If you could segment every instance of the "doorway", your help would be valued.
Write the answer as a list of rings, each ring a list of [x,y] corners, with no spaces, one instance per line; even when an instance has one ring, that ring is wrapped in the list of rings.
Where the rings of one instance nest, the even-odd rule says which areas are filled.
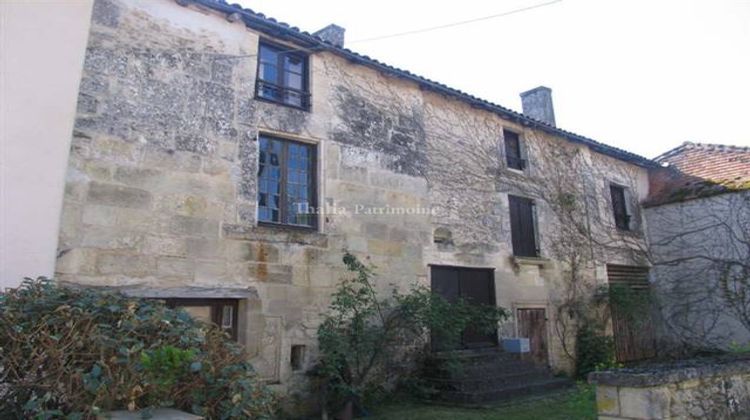
[[[431,283],[432,291],[440,295],[448,301],[453,303],[461,299],[473,304],[496,305],[494,279],[494,269],[486,269],[445,266],[431,266]],[[432,351],[443,351],[447,350],[481,348],[497,346],[497,338],[496,333],[485,333],[469,326],[461,335],[460,343],[452,343],[440,338],[438,333],[432,332]]]
[[[531,360],[535,363],[541,366],[548,366],[547,326],[546,311],[544,308],[517,308],[518,336],[529,339],[530,353]]]

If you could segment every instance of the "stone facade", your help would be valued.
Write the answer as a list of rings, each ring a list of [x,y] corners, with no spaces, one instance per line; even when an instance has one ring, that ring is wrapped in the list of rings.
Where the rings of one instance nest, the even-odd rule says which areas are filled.
[[[678,366],[618,372],[597,372],[590,375],[589,381],[596,384],[596,395],[598,416],[599,420],[687,419],[737,419],[750,417],[750,365],[747,360],[713,361],[704,361],[682,362],[685,366]]]
[[[309,112],[254,99],[259,39],[271,37],[221,13],[193,4],[184,7],[171,0],[97,0],[87,49],[67,177],[56,275],[59,280],[98,286],[119,287],[139,295],[194,297],[201,294],[240,298],[240,339],[254,356],[254,365],[266,378],[293,393],[304,384],[304,372],[292,370],[289,360],[292,345],[307,345],[305,367],[314,363],[319,314],[327,308],[332,290],[343,275],[342,250],[347,249],[376,266],[379,286],[385,291],[392,285],[405,289],[416,283],[429,284],[429,265],[494,268],[497,304],[508,308],[539,307],[548,309],[549,364],[560,371],[569,367],[552,330],[552,307],[561,279],[561,265],[551,257],[523,261],[512,257],[508,197],[522,186],[557,182],[546,175],[552,167],[574,175],[589,187],[591,225],[606,230],[612,225],[607,182],[617,182],[631,189],[633,210],[647,191],[646,169],[629,162],[604,155],[584,145],[510,120],[326,51],[309,54],[311,105]],[[256,208],[259,132],[311,144],[317,148],[318,204],[344,210],[319,216],[318,228],[313,231],[258,226]],[[504,127],[522,134],[528,152],[529,168],[522,172],[506,169],[502,157],[502,134]],[[539,203],[538,224],[543,258],[555,240],[555,225],[544,202]],[[545,161],[544,149],[568,148],[594,171],[578,174],[570,162]],[[589,267],[590,277],[606,283],[604,266]],[[500,330],[504,336],[516,335],[513,319]],[[392,209],[429,209],[428,214],[406,214]],[[621,262],[630,261],[628,252],[611,257]],[[639,229],[632,235],[641,242]]]

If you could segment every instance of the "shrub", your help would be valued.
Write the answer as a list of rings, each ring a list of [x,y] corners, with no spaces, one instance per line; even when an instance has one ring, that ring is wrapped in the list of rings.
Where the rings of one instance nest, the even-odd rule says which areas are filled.
[[[584,381],[590,372],[615,368],[621,366],[616,362],[613,337],[598,333],[598,330],[587,324],[580,327],[577,332],[576,341],[576,376]]]
[[[0,388],[0,418],[48,418],[62,416],[70,418],[90,418],[103,411],[169,406],[213,418],[268,418],[273,415],[276,402],[274,396],[256,377],[243,349],[217,327],[194,321],[185,311],[168,309],[161,301],[127,297],[121,294],[93,288],[62,287],[47,279],[27,280],[20,287],[0,294],[0,381],[6,388]]]
[[[329,408],[340,408],[343,404],[353,401],[368,401],[370,397],[384,395],[390,385],[412,373],[415,367],[415,357],[424,351],[431,332],[439,332],[441,343],[454,343],[460,339],[461,332],[469,325],[481,331],[492,331],[497,329],[498,322],[508,316],[505,309],[493,306],[472,305],[463,301],[451,303],[424,287],[416,286],[404,295],[394,289],[388,299],[379,298],[371,281],[374,274],[373,267],[367,266],[347,251],[342,260],[353,276],[342,281],[333,295],[333,300],[318,331],[320,350],[320,362],[315,372],[323,379],[323,391]]]

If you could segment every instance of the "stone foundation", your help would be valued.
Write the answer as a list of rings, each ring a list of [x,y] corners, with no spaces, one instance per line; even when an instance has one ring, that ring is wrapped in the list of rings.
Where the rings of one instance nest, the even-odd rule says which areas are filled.
[[[750,418],[750,358],[734,359],[728,360],[693,360],[670,365],[639,369],[625,369],[617,371],[596,372],[589,375],[589,382],[596,384],[597,411],[599,420],[630,419],[731,419]]]

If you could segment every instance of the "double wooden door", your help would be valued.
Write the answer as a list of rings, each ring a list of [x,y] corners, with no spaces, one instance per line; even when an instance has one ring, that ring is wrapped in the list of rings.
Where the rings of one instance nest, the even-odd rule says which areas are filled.
[[[431,266],[431,281],[432,291],[440,295],[450,302],[455,302],[462,299],[471,304],[495,305],[494,271],[490,269],[484,269],[444,266]],[[453,350],[459,348],[477,348],[497,346],[497,332],[488,333],[469,325],[461,335],[459,343],[441,338],[439,332],[432,331],[432,345],[433,351]]]

